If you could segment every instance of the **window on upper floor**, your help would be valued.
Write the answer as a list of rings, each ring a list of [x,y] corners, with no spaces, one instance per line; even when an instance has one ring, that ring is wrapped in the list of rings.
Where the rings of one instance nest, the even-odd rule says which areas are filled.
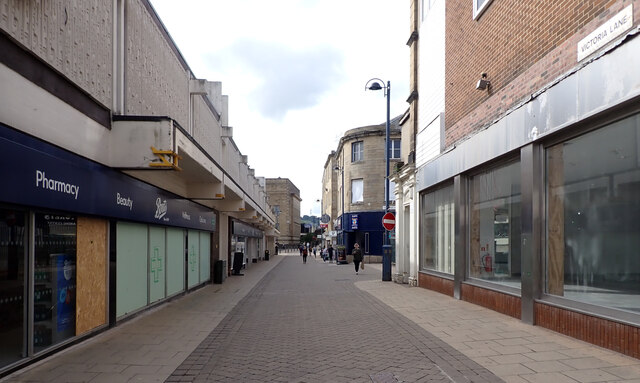
[[[363,152],[364,146],[362,141],[358,141],[351,144],[352,154],[351,161],[353,162],[362,161],[363,159]]]
[[[391,139],[390,141],[389,156],[390,159],[400,159],[401,151],[400,147],[401,145],[401,140],[399,139]]]
[[[437,0],[421,0],[420,4],[421,20],[422,21],[424,21],[428,13],[433,6],[436,1]]]
[[[396,185],[393,181],[389,181],[389,201],[395,201],[396,199],[395,195]]]
[[[473,2],[473,18],[474,20],[478,18],[485,10],[492,1],[493,0],[472,0]]]
[[[363,201],[363,179],[352,179],[351,182],[351,203],[362,203]]]

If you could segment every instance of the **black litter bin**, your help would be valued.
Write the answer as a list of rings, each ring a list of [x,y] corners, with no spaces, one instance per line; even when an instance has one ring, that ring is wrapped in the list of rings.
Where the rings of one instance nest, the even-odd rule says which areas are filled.
[[[264,260],[269,261],[269,250],[265,250],[264,256]]]
[[[222,284],[225,278],[223,277],[225,277],[224,273],[226,272],[226,265],[225,267],[226,262],[222,260],[219,260],[214,263],[214,273],[213,277],[215,285],[216,284]]]

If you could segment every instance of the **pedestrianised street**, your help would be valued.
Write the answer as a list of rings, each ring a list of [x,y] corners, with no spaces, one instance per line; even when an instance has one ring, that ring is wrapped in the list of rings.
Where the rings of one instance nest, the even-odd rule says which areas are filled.
[[[455,381],[492,382],[501,381],[488,371],[355,286],[357,282],[381,278],[379,268],[368,267],[357,275],[352,264],[344,265],[328,264],[312,257],[305,265],[299,255],[286,258],[260,281],[256,287],[247,295],[169,378],[168,382],[191,381],[262,382],[266,381],[289,382],[407,382]]]
[[[640,363],[635,359],[551,332],[488,309],[421,288],[381,281],[381,264],[369,264],[356,276],[353,264],[338,265],[310,256],[305,265],[297,253],[278,255],[251,265],[241,276],[231,276],[222,284],[209,284],[160,306],[142,312],[110,329],[0,380],[6,382],[88,382],[95,383],[148,382],[450,382],[636,382],[640,381]]]

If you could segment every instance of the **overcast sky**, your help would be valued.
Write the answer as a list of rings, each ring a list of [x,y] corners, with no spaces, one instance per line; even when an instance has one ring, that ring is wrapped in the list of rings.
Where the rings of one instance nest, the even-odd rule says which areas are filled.
[[[365,82],[375,77],[391,82],[391,117],[401,114],[409,107],[406,101],[409,95],[409,49],[406,44],[410,34],[408,0],[163,0],[150,0],[197,79],[222,82],[222,92],[229,96],[229,125],[233,127],[234,140],[259,177],[288,177],[301,191],[301,213],[319,215],[323,169],[326,159],[346,130],[362,126],[385,123],[386,103],[382,92],[365,91]]]

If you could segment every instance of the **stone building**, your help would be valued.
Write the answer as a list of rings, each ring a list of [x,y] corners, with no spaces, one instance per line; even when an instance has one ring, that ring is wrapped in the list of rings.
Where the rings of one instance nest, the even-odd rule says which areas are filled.
[[[332,227],[336,233],[334,245],[350,251],[355,243],[359,243],[365,256],[374,256],[374,260],[382,255],[383,236],[385,232],[382,226],[382,217],[385,212],[385,138],[386,124],[361,127],[346,131],[340,140],[336,151],[331,154],[325,163],[323,178],[323,213],[330,215]],[[403,116],[399,116],[390,121],[390,168],[394,168],[401,158],[401,134],[399,126]],[[394,185],[390,182],[390,210],[394,209],[393,193]]]
[[[288,178],[266,178],[266,192],[275,216],[275,225],[277,230],[279,230],[279,235],[276,240],[279,244],[292,245],[298,245],[300,242],[300,230],[301,226],[300,204],[301,200],[300,195],[300,191]]]

